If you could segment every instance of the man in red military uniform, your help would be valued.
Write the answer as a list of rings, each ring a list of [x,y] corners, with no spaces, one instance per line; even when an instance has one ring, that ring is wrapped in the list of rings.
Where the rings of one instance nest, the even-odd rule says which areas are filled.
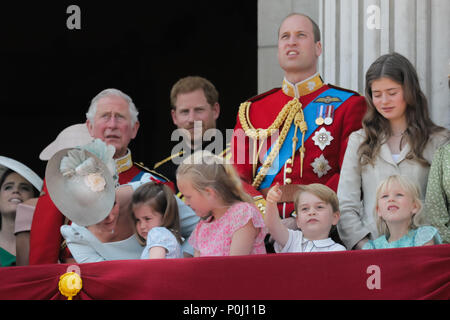
[[[125,184],[132,181],[137,181],[146,172],[151,172],[151,179],[169,183],[173,189],[173,184],[164,177],[153,171],[149,170],[143,166],[132,161],[131,152],[128,148],[130,141],[136,137],[139,127],[138,112],[130,97],[117,89],[105,89],[92,99],[91,105],[88,111],[86,124],[90,135],[94,138],[98,138],[115,147],[116,151],[114,157],[116,164],[120,184]],[[46,185],[44,182],[43,192],[37,203],[33,218],[30,237],[30,249],[29,264],[35,264],[56,263],[65,259],[69,256],[67,251],[60,251],[62,239],[60,228],[64,223],[65,218],[53,203],[48,193]]]
[[[280,215],[284,218],[290,217],[294,210],[293,197],[298,184],[322,183],[336,191],[339,179],[340,168],[344,156],[348,138],[351,132],[361,128],[361,121],[366,109],[365,99],[355,92],[325,84],[317,71],[317,62],[322,50],[320,39],[320,30],[312,19],[302,14],[292,14],[285,18],[280,27],[278,43],[278,59],[281,67],[284,71],[284,79],[281,88],[274,89],[253,98],[241,104],[232,140],[232,158],[235,166],[243,181],[245,189],[256,199],[260,198],[259,208],[264,214],[264,199],[270,187],[276,183],[280,184],[284,196],[278,204]]]

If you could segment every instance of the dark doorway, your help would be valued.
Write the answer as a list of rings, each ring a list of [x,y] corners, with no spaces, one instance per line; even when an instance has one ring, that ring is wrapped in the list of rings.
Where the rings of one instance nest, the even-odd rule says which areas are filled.
[[[2,7],[0,22],[0,41],[1,89],[0,100],[2,111],[1,140],[1,155],[13,158],[26,164],[43,177],[46,163],[38,159],[41,150],[50,143],[62,129],[72,124],[84,122],[90,100],[104,88],[118,88],[131,96],[139,110],[141,126],[137,137],[130,145],[135,161],[143,161],[148,167],[170,153],[168,141],[174,128],[170,116],[169,93],[172,85],[181,77],[189,75],[200,75],[212,81],[220,92],[221,115],[217,124],[220,130],[234,127],[239,104],[257,92],[257,0],[245,1],[123,1],[119,3],[93,1],[25,4],[18,2]],[[65,12],[72,4],[80,6],[81,30],[69,30],[65,24],[71,14]]]

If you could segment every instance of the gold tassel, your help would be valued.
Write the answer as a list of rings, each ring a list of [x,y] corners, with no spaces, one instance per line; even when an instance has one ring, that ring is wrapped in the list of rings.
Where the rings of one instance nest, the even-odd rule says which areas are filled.
[[[299,148],[300,154],[300,177],[302,177],[303,166],[303,162],[305,150],[304,143],[304,137],[307,130],[307,126],[306,121],[304,120],[304,116],[303,111],[300,107],[300,109],[295,116],[294,120],[295,128],[294,137],[292,138],[293,142],[292,159],[292,164],[294,163],[296,148],[296,144],[298,140],[297,135],[297,130],[299,127],[302,134],[302,143],[300,149]]]
[[[253,164],[253,173],[252,178],[254,178],[255,177],[256,169],[258,161],[257,149],[258,139],[256,138],[254,139],[253,140],[253,160],[252,158]]]
[[[303,161],[305,152],[304,141],[305,134],[307,130],[307,125],[306,121],[303,120],[300,124],[300,130],[302,133],[302,144],[300,149],[300,153],[301,157],[300,162],[301,169],[300,173],[300,177],[302,177],[303,165]]]

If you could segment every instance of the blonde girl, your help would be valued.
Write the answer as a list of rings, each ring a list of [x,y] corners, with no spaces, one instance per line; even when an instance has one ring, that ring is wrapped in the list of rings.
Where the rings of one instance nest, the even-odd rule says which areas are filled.
[[[136,235],[140,243],[145,246],[140,259],[183,258],[183,255],[181,247],[182,239],[180,235],[180,228],[178,206],[172,190],[167,186],[160,183],[150,182],[140,186],[133,194],[131,202],[131,209]]]
[[[369,240],[363,247],[363,249],[372,249],[391,248],[408,247],[439,244],[442,243],[437,229],[431,226],[422,226],[420,222],[421,220],[422,204],[418,187],[407,178],[399,175],[392,175],[381,182],[376,193],[376,204],[374,212],[378,231],[381,236],[374,240]]]
[[[184,160],[177,170],[177,186],[185,198],[185,202],[193,209],[200,218],[199,222],[188,241],[194,248],[194,256],[218,256],[260,254],[265,253],[264,238],[266,234],[263,219],[259,211],[253,204],[252,198],[244,192],[239,178],[232,165],[227,163],[225,159],[218,157],[207,151],[198,151]]]

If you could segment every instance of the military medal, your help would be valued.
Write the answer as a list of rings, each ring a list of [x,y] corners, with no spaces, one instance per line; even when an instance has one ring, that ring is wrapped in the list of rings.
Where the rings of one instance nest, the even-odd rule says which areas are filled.
[[[319,126],[323,124],[324,122],[323,114],[324,110],[323,111],[324,107],[323,105],[320,105],[320,111],[319,109],[319,105],[317,108],[319,111],[318,112],[318,116],[316,117],[315,124]],[[315,114],[317,115],[317,113]]]
[[[328,131],[323,127],[318,131],[316,131],[314,137],[312,137],[312,139],[314,142],[314,144],[318,146],[322,151],[324,150],[326,146],[330,145],[331,141],[335,138],[332,137],[330,132]]]
[[[333,121],[334,111],[334,106],[332,105],[328,105],[327,107],[326,114],[326,118],[325,116],[324,123],[327,125],[331,125]]]
[[[331,168],[328,161],[322,154],[320,157],[314,159],[314,160],[311,164],[311,165],[313,168],[313,172],[317,174],[319,178],[327,174],[328,171],[332,169]]]
[[[324,123],[324,119],[321,117],[316,118],[316,121],[315,121],[318,126],[322,125]]]

